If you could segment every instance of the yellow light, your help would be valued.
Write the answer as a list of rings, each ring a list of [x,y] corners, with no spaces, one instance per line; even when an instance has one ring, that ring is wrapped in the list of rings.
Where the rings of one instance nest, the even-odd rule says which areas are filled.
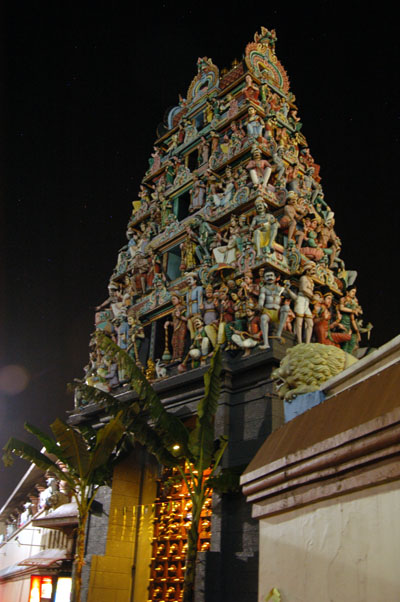
[[[178,451],[180,449],[180,445],[179,444],[175,444],[172,449],[175,451]]]
[[[40,602],[40,584],[41,582],[40,577],[31,577],[31,582],[30,595],[29,602]]]

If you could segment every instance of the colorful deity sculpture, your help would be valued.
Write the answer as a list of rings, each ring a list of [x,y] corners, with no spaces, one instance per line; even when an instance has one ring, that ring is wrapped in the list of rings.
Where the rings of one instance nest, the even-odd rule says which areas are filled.
[[[206,57],[199,59],[195,75],[186,94],[168,114],[163,135],[155,144],[126,231],[127,240],[121,249],[110,281],[108,298],[96,308],[96,328],[109,334],[138,364],[150,367],[152,376],[163,373],[163,378],[204,364],[214,348],[219,345],[232,356],[247,357],[253,353],[269,352],[276,337],[282,345],[315,341],[327,347],[338,347],[355,355],[362,333],[371,329],[360,325],[362,311],[353,286],[357,271],[347,271],[341,258],[341,241],[335,230],[335,216],[324,195],[319,166],[314,160],[306,140],[287,74],[275,53],[276,33],[263,29],[245,49],[244,58],[224,74]],[[86,374],[87,380],[109,392],[122,384],[123,376],[107,357],[92,348]]]
[[[269,326],[272,321],[279,325],[275,336],[280,337],[287,320],[290,309],[288,304],[281,305],[283,293],[287,290],[287,286],[280,286],[277,282],[277,277],[273,271],[269,271],[264,273],[263,281],[260,287],[260,293],[258,301],[259,307],[262,313],[261,318],[261,327],[263,343],[259,348],[266,349],[270,347],[269,338]]]
[[[275,241],[278,229],[278,224],[276,219],[272,214],[267,212],[267,207],[261,197],[255,200],[255,206],[257,213],[251,222],[250,229],[253,233],[253,240],[257,252],[257,256],[260,257],[263,253],[268,254],[272,252],[274,241]]]
[[[257,146],[253,151],[252,155],[252,159],[247,163],[246,167],[250,174],[251,179],[254,187],[261,190],[265,190],[272,172],[272,168],[270,163],[266,159],[262,159],[262,153]]]
[[[171,300],[173,307],[172,313],[171,315],[172,319],[165,322],[164,327],[167,331],[171,325],[173,330],[171,341],[172,351],[172,361],[182,361],[184,353],[187,324],[188,319],[185,315],[186,308],[182,301],[180,294],[174,292],[171,296]]]

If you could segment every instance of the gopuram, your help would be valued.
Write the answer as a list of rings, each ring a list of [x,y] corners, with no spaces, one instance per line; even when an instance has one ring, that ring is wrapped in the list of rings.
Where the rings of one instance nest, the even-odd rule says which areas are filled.
[[[311,341],[356,353],[363,329],[355,285],[356,271],[348,271],[340,256],[341,241],[335,230],[335,213],[321,186],[320,168],[309,149],[287,73],[275,53],[276,33],[263,28],[245,48],[244,59],[221,71],[208,57],[198,58],[196,74],[186,93],[160,127],[126,230],[127,241],[118,254],[105,301],[96,308],[95,328],[105,332],[140,365],[167,407],[189,420],[203,391],[203,375],[216,345],[224,350],[222,392],[216,417],[216,431],[230,438],[223,464],[243,470],[270,432],[283,423],[282,402],[274,391],[271,375],[289,347]],[[102,493],[103,516],[93,517],[88,529],[86,577],[87,600],[97,600],[102,576],[114,571],[121,596],[110,599],[141,601],[180,600],[184,567],[185,529],[190,518],[190,505],[181,486],[165,487],[166,472],[143,449],[114,476],[112,491]],[[204,507],[199,546],[202,561],[196,584],[196,601],[257,600],[258,530],[241,493],[219,495],[213,494]],[[117,364],[102,353],[92,337],[85,381],[123,400],[132,395]],[[71,423],[101,423],[104,417],[100,408],[77,396]]]

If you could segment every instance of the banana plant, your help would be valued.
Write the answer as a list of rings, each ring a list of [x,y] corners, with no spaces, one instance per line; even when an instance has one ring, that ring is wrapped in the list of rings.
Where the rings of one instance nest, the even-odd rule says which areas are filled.
[[[95,401],[103,404],[110,413],[122,409],[122,419],[128,432],[154,455],[163,466],[176,467],[181,478],[185,482],[192,504],[192,520],[188,535],[183,595],[183,602],[193,602],[200,520],[201,513],[204,503],[212,488],[218,487],[220,463],[228,442],[224,435],[215,442],[214,419],[217,410],[220,393],[220,379],[222,363],[220,349],[216,349],[210,362],[210,366],[204,377],[204,395],[198,405],[194,427],[190,432],[181,419],[166,409],[153,388],[129,354],[120,348],[103,333],[97,333],[98,344],[107,356],[114,358],[137,394],[137,399],[133,402],[123,402],[115,400],[113,396],[83,384],[77,385],[83,398],[87,401]]]
[[[55,420],[50,426],[54,439],[29,423],[25,423],[26,430],[36,436],[45,449],[46,454],[25,442],[15,438],[10,438],[4,448],[3,462],[8,467],[12,462],[14,454],[35,465],[42,470],[53,474],[60,479],[68,483],[72,497],[76,501],[78,513],[78,520],[75,558],[74,563],[74,582],[73,589],[75,602],[80,602],[81,598],[82,572],[84,561],[84,551],[85,529],[90,509],[98,491],[99,487],[110,482],[114,464],[118,458],[121,447],[117,448],[125,432],[125,428],[121,420],[121,411],[98,432],[85,428],[85,434],[59,419]],[[66,467],[61,468],[60,463]]]

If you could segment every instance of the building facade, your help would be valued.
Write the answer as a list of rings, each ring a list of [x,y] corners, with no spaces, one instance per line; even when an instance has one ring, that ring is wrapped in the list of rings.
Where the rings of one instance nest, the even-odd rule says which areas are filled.
[[[70,602],[71,574],[75,539],[74,530],[77,524],[77,509],[75,504],[71,502],[54,478],[47,478],[47,483],[42,470],[32,466],[26,473],[0,511],[0,600],[7,602]]]

